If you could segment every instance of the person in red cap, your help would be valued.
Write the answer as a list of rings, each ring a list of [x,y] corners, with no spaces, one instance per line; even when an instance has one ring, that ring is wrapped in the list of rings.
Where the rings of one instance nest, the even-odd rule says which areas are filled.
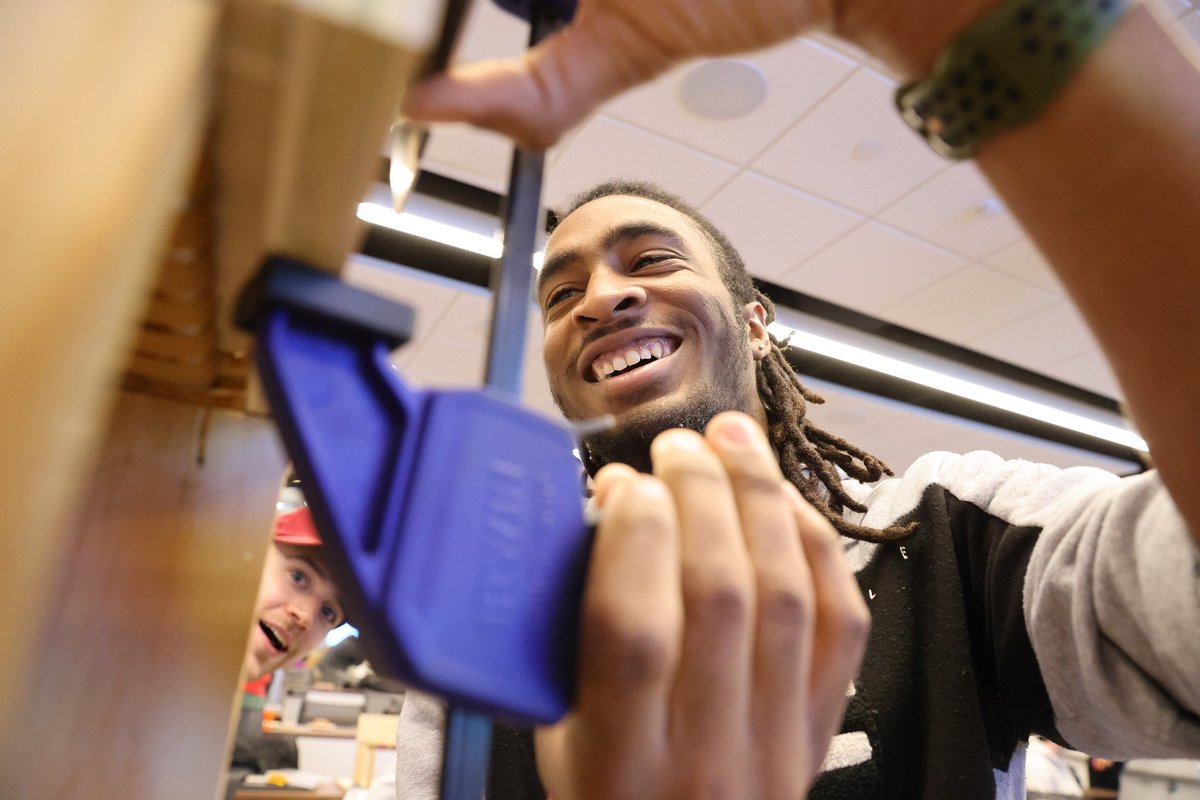
[[[261,677],[303,656],[321,644],[328,632],[344,621],[343,606],[337,589],[321,557],[321,541],[307,506],[280,515],[275,521],[272,545],[267,554],[254,613],[254,624],[244,663],[246,680],[252,680]]]

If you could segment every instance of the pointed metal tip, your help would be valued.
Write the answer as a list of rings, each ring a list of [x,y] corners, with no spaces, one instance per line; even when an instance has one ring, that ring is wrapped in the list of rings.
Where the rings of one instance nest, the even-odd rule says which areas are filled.
[[[402,211],[414,187],[420,167],[420,159],[429,133],[428,128],[408,122],[397,121],[390,130],[390,158],[389,181],[392,197],[393,210],[398,213]]]

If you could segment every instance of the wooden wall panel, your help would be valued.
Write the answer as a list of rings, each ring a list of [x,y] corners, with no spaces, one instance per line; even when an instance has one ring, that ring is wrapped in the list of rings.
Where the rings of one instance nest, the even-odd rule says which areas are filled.
[[[0,758],[4,759],[0,798],[48,798],[212,800],[225,757],[227,731],[284,461],[270,420],[122,392],[81,505],[67,529],[66,554],[57,571],[28,604],[44,604],[55,621],[30,655],[39,668],[0,736]]]
[[[398,92],[416,70],[423,53],[342,27],[276,0],[57,0],[0,4],[0,212],[0,424],[0,547],[6,572],[0,592],[0,798],[212,798],[221,765],[233,698],[282,461],[267,420],[217,409],[244,404],[248,339],[230,332],[231,302],[266,251],[284,251],[336,272],[353,239],[354,209],[373,173]],[[189,400],[190,404],[123,393],[107,433],[104,423],[125,365],[124,385]],[[195,171],[199,140],[216,118],[209,170]],[[180,223],[156,297],[149,302],[172,222]],[[130,358],[142,321],[145,351]],[[196,355],[217,336],[220,344],[212,356]],[[91,474],[87,495],[79,505],[81,480]],[[201,336],[171,344],[168,333]]]
[[[0,586],[0,637],[6,652],[0,660],[0,720],[10,719],[11,703],[43,667],[28,658],[46,619],[46,583],[62,553],[65,521],[98,437],[170,223],[190,175],[208,106],[207,78],[218,5],[207,0],[54,0],[54,2],[0,2],[0,179],[0,373],[6,377],[0,396],[0,549],[9,568]]]

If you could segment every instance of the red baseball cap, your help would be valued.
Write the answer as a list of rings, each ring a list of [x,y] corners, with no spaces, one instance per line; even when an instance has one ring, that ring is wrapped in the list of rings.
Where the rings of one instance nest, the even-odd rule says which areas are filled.
[[[287,512],[278,516],[275,522],[273,536],[274,542],[299,546],[320,546],[322,542],[317,531],[310,512],[306,505],[293,511]]]

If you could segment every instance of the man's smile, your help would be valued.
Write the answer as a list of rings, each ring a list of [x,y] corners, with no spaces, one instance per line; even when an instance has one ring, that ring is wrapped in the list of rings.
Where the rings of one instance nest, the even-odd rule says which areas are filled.
[[[260,620],[259,625],[261,631],[272,648],[281,653],[287,652],[289,646],[288,637],[286,633],[277,629],[266,621]]]
[[[628,373],[636,369],[643,368],[651,363],[668,357],[674,353],[678,346],[676,338],[667,336],[643,336],[618,346],[595,357],[590,366],[591,373],[590,380],[598,382],[608,380]]]

